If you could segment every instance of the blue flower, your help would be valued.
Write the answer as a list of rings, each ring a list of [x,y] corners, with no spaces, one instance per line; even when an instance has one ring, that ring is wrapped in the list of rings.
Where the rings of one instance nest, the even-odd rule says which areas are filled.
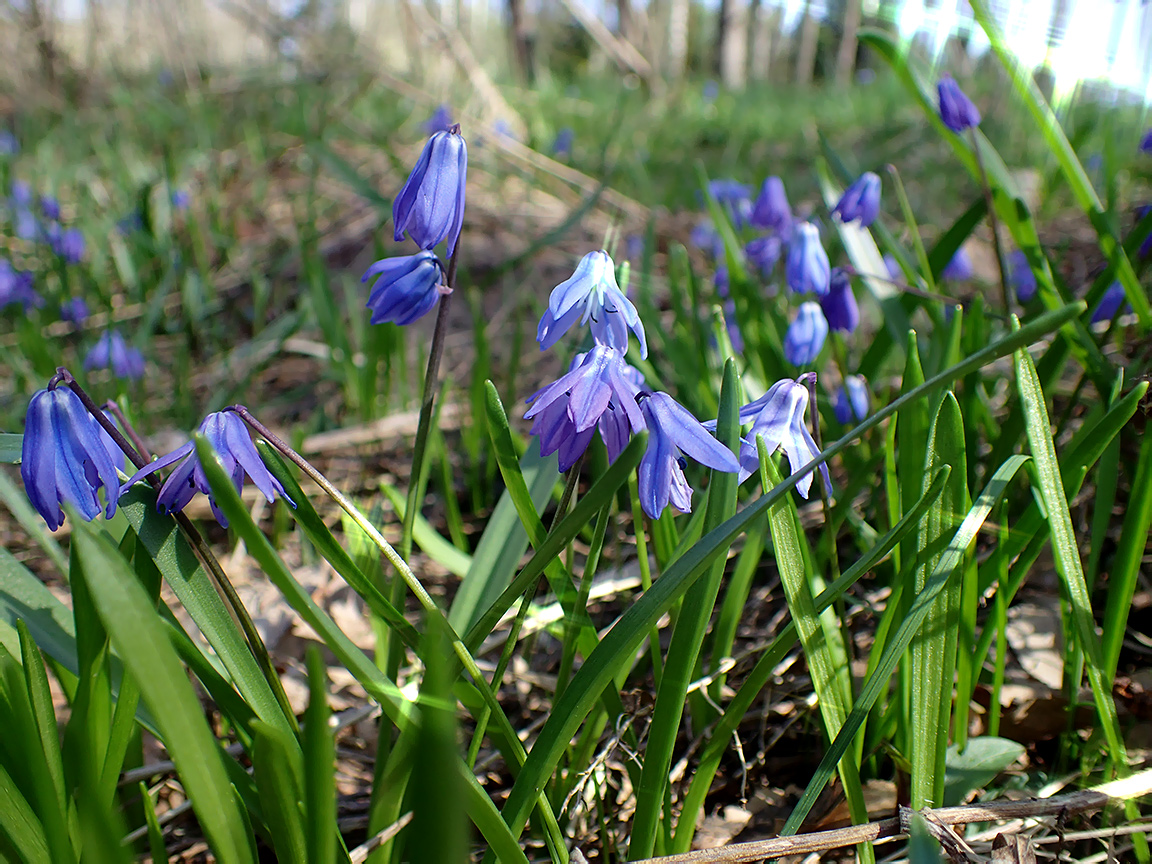
[[[804,366],[814,362],[820,353],[829,331],[829,325],[818,303],[808,300],[800,306],[796,316],[786,332],[783,348],[785,358],[795,366]]]
[[[641,235],[637,234],[629,234],[626,238],[625,242],[626,258],[633,260],[637,260],[641,258],[644,252],[645,240]]]
[[[445,104],[439,104],[424,125],[425,131],[430,135],[440,132],[449,130],[453,123],[450,110]]]
[[[718,179],[709,182],[708,188],[711,195],[725,212],[736,230],[742,230],[751,218],[753,209],[749,188],[743,184],[731,179]]]
[[[82,327],[90,313],[86,301],[81,297],[75,297],[62,303],[60,309],[60,314],[61,320],[72,323],[78,327]]]
[[[718,96],[720,88],[718,82],[711,79],[704,83],[702,91],[702,96],[705,104],[713,103]]]
[[[55,197],[48,195],[42,195],[40,198],[40,204],[42,213],[45,218],[51,221],[59,221],[61,212],[59,202]]]
[[[725,249],[722,237],[716,230],[710,220],[704,219],[697,223],[693,228],[690,234],[690,243],[695,247],[703,250],[717,260],[722,260],[725,256]]]
[[[1146,154],[1152,155],[1152,128],[1149,128],[1144,135],[1140,144],[1140,150]]]
[[[197,430],[206,437],[219,458],[238,492],[242,491],[245,472],[270,504],[279,495],[295,508],[295,503],[288,497],[280,483],[271,474],[258,455],[244,422],[234,411],[227,410],[209,414]],[[182,510],[198,491],[207,495],[215,518],[224,527],[228,526],[227,519],[217,506],[202,465],[195,451],[195,441],[189,441],[178,449],[152,462],[132,476],[122,487],[125,491],[138,480],[173,463],[180,462],[164,482],[157,497],[157,511],[165,514]]]
[[[64,522],[63,501],[72,504],[87,521],[92,519],[102,510],[97,493],[104,488],[106,499],[105,516],[110,518],[114,515],[120,489],[117,471],[102,438],[108,437],[84,406],[78,396],[64,385],[50,390],[41,390],[32,397],[27,414],[22,448],[21,475],[29,500],[51,530],[56,530]]]
[[[393,203],[394,239],[400,241],[406,231],[422,250],[430,250],[446,239],[448,256],[453,254],[461,231],[465,206],[465,193],[467,166],[467,147],[457,125],[449,130],[434,133],[426,144],[411,174]]]
[[[20,151],[19,141],[14,134],[7,130],[0,130],[0,155],[6,156],[17,155]]]
[[[750,223],[754,227],[773,231],[781,235],[788,233],[792,227],[793,217],[782,180],[776,176],[770,176],[764,180],[753,206]]]
[[[891,253],[887,253],[883,256],[883,260],[889,279],[896,282],[902,282],[904,278],[904,274],[897,259]]]
[[[828,292],[830,283],[830,265],[826,254],[822,247],[817,228],[809,222],[801,222],[794,227],[785,267],[785,275],[788,286],[796,293],[812,293],[823,295]]]
[[[853,422],[862,422],[868,417],[870,406],[870,395],[866,381],[862,376],[850,375],[845,379],[844,384],[837,393],[833,406],[833,412],[838,422],[845,426]]]
[[[945,76],[938,83],[939,112],[942,121],[953,133],[959,133],[971,127],[978,126],[981,120],[980,112],[967,96],[963,92],[953,78]]]
[[[714,470],[732,473],[739,471],[739,463],[730,450],[714,438],[694,416],[665,392],[641,394],[638,401],[649,432],[648,446],[638,468],[639,494],[642,509],[651,519],[659,519],[668,503],[683,514],[691,511],[691,491],[683,472],[681,452]]]
[[[844,222],[858,220],[861,228],[867,228],[873,223],[879,214],[881,185],[879,176],[872,172],[865,172],[846,189],[833,211]]]
[[[177,189],[171,192],[171,205],[174,210],[178,212],[186,210],[190,203],[190,194],[185,190]]]
[[[552,145],[552,152],[555,157],[566,157],[570,155],[574,140],[574,130],[570,127],[564,127],[558,131]]]
[[[859,324],[859,312],[848,274],[840,268],[834,268],[831,275],[829,292],[820,298],[820,304],[829,327],[833,330],[852,333]]]
[[[970,257],[964,247],[959,247],[953,257],[941,272],[941,278],[957,281],[965,281],[971,279],[974,273]]]
[[[20,304],[26,314],[33,309],[43,308],[45,301],[34,289],[33,274],[27,271],[16,271],[7,259],[0,259],[0,309],[12,304]]]
[[[745,247],[745,255],[749,262],[757,268],[764,279],[769,278],[782,253],[782,244],[779,236],[773,234],[756,238],[748,242]]]
[[[17,180],[13,180],[10,187],[11,197],[11,202],[13,207],[27,208],[31,206],[33,198],[33,194],[32,187],[26,182]]]
[[[366,306],[372,310],[371,324],[390,322],[403,326],[413,323],[429,311],[447,290],[444,281],[444,272],[440,261],[432,251],[425,250],[415,255],[383,259],[371,265],[362,278],[362,283],[374,276],[378,277],[373,284]]]
[[[578,321],[582,324],[590,320],[593,337],[598,343],[618,349],[623,355],[628,350],[628,330],[634,333],[640,344],[642,359],[648,355],[645,333],[636,308],[620,289],[616,281],[614,264],[607,252],[601,250],[585,254],[571,277],[555,287],[551,293],[548,308],[539,322],[537,338],[542,351],[552,347],[567,330]]]
[[[728,298],[730,295],[730,279],[727,267],[723,266],[718,266],[715,272],[713,280],[714,287],[718,295],[722,298]]]
[[[117,329],[104,332],[98,341],[88,352],[84,361],[84,370],[110,368],[116,377],[131,380],[136,380],[143,377],[145,370],[145,360],[139,349],[129,346]]]
[[[84,234],[78,229],[73,228],[62,231],[58,230],[50,235],[49,243],[54,252],[62,258],[69,264],[77,264],[83,259],[85,248]]]
[[[1027,303],[1035,296],[1037,289],[1037,284],[1035,276],[1028,262],[1026,255],[1020,250],[1015,250],[1008,256],[1007,267],[1007,277],[1015,292],[1017,298],[1020,303]]]
[[[535,393],[527,400],[532,405],[524,414],[526,419],[542,418],[533,425],[533,433],[541,438],[541,456],[565,447],[565,462],[569,468],[584,450],[591,438],[591,431],[603,422],[606,414],[611,415],[601,428],[612,459],[619,453],[618,441],[645,428],[643,417],[636,402],[642,380],[624,360],[623,354],[611,346],[599,344],[580,358],[568,373]]]
[[[756,441],[758,435],[763,436],[769,453],[781,448],[787,456],[791,472],[795,472],[820,454],[805,424],[805,413],[810,399],[806,383],[815,378],[815,373],[808,373],[795,380],[785,379],[773,385],[765,395],[741,408],[739,420],[742,424],[752,422],[752,427],[744,438],[739,455],[741,484],[749,476],[759,471],[759,459]],[[796,488],[801,496],[807,498],[813,477],[809,474],[797,482]],[[826,486],[830,486],[830,478],[826,465],[821,462],[820,467]]]
[[[1090,323],[1095,324],[1102,321],[1109,322],[1116,316],[1125,300],[1126,294],[1124,289],[1119,281],[1114,281],[1105,292],[1091,316]]]

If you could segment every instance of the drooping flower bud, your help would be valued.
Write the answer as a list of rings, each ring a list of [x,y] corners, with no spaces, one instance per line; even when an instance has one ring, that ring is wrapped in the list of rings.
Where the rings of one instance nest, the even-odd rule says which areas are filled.
[[[978,126],[981,120],[980,112],[961,89],[954,79],[946,75],[938,84],[939,111],[942,122],[955,133],[960,133],[969,128]]]
[[[828,292],[830,279],[830,265],[826,254],[822,247],[817,227],[808,222],[803,222],[795,226],[789,248],[785,269],[786,283],[796,293],[812,293],[823,295]]]
[[[879,176],[872,172],[865,172],[846,189],[833,211],[844,223],[858,220],[861,228],[867,228],[873,223],[879,214],[881,185]]]
[[[785,358],[795,366],[800,367],[813,363],[819,355],[829,332],[829,326],[819,304],[811,301],[801,304],[796,317],[790,325],[786,333],[783,347]]]
[[[396,241],[402,240],[405,232],[424,250],[430,250],[446,239],[448,256],[453,254],[461,231],[464,211],[467,164],[467,147],[457,124],[450,129],[434,133],[425,146],[410,176],[393,203],[394,237]]]

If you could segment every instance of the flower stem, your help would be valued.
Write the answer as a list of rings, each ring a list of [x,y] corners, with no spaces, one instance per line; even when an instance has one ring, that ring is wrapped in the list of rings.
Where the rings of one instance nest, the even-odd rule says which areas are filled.
[[[189,544],[214,581],[218,590],[227,603],[248,644],[250,650],[288,722],[294,729],[298,730],[296,718],[273,663],[254,623],[219,562],[198,530],[183,512],[179,511],[172,514]],[[74,392],[90,413],[123,451],[138,469],[144,469],[149,463],[139,449],[130,442],[100,409],[67,369],[59,367],[56,377]],[[154,489],[159,489],[161,481],[152,473],[145,476]]]
[[[970,133],[973,149],[981,176],[982,188],[985,200],[987,215],[992,233],[994,249],[997,261],[1005,311],[1009,313],[1015,311],[1012,304],[1012,293],[1009,289],[1005,266],[1005,260],[1000,241],[998,220],[996,215],[992,193],[979,141],[975,127],[970,127]]]

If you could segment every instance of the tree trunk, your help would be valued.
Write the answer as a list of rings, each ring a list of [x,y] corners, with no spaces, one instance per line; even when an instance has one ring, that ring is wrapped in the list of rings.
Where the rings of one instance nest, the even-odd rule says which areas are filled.
[[[850,84],[855,70],[858,41],[858,31],[861,23],[862,7],[861,0],[845,0],[843,23],[843,32],[837,55],[836,82],[841,85]]]
[[[525,9],[523,0],[508,0],[511,32],[510,37],[513,44],[514,54],[519,74],[523,82],[530,84],[534,82],[534,34]]]
[[[745,86],[747,78],[748,12],[745,0],[723,0],[721,7],[720,75],[724,85],[730,89],[740,90]]]
[[[667,51],[666,58],[666,71],[670,78],[681,78],[686,70],[690,8],[690,0],[668,0],[668,12],[666,36]]]
[[[818,19],[813,13],[811,0],[806,3],[803,20],[800,29],[800,39],[796,64],[796,82],[802,85],[810,85],[814,77],[820,23]]]

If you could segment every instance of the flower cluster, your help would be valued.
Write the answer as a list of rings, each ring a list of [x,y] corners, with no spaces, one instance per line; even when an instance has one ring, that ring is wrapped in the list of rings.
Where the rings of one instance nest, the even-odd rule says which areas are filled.
[[[394,239],[398,242],[407,234],[421,249],[416,255],[396,257],[375,262],[363,276],[362,283],[374,278],[366,306],[372,310],[372,323],[392,322],[401,326],[413,323],[431,310],[441,296],[451,290],[445,268],[432,250],[445,240],[449,258],[455,254],[463,222],[467,167],[467,148],[458,124],[452,125],[446,108],[441,105],[426,126],[432,133],[405,184],[393,202]]]
[[[145,358],[139,350],[128,345],[118,330],[110,330],[105,332],[87,354],[84,361],[84,368],[88,371],[96,369],[110,369],[117,378],[136,380],[142,378],[145,372]]]

